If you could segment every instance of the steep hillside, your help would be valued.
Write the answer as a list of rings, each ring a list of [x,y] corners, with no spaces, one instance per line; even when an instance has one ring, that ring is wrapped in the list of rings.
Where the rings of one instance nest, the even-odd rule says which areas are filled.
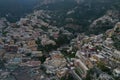
[[[120,15],[120,1],[118,0],[44,0],[37,8],[37,9],[41,9],[46,11],[46,15],[47,14],[51,16],[50,23],[51,25],[55,25],[59,27],[64,27],[70,31],[75,32],[82,32],[93,33],[97,34],[106,31],[108,29],[112,28],[114,24],[120,20],[119,17],[120,17],[119,13]]]

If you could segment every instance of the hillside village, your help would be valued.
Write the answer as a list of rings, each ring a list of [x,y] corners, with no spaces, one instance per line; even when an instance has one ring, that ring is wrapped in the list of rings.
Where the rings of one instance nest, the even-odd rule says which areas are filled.
[[[45,14],[44,10],[38,10],[28,15],[24,18],[22,18],[18,21],[16,23],[12,23],[8,22],[5,18],[1,18],[0,21],[0,80],[119,80],[120,78],[120,26],[120,22],[116,23],[113,28],[106,31],[105,33],[97,35],[87,35],[83,33],[78,33],[76,34],[69,31],[63,27],[59,27],[49,24],[49,19],[52,17],[49,15],[45,15]],[[43,19],[45,18],[46,20]]]

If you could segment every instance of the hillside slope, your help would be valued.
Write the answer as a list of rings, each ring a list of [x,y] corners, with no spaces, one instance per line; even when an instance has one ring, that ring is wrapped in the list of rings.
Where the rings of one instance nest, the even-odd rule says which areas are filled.
[[[39,7],[37,7],[37,9],[41,9],[45,11],[46,11],[46,15],[50,15],[51,16],[50,23],[51,25],[55,25],[59,27],[64,27],[70,31],[75,32],[82,32],[93,33],[97,34],[106,31],[108,29],[112,28],[115,23],[119,21],[120,21],[120,6],[120,1],[118,0],[86,0],[44,0],[42,3],[41,1]]]

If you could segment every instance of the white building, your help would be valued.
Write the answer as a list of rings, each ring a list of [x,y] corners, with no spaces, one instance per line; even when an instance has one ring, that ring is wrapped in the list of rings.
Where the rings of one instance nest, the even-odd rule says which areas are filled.
[[[120,77],[120,69],[117,68],[113,70],[113,75],[117,77]]]

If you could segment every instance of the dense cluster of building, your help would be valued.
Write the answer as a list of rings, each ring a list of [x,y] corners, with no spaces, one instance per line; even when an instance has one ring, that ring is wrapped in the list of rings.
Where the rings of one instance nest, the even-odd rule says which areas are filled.
[[[44,11],[40,10],[26,16],[25,18],[21,18],[19,22],[13,23],[9,23],[6,19],[2,18],[0,21],[0,80],[55,80],[59,80],[63,77],[67,76],[68,74],[72,75],[75,79],[76,80],[82,80],[82,78],[86,78],[87,75],[89,70],[95,67],[96,68],[97,66],[96,72],[93,76],[95,80],[114,80],[113,76],[116,77],[120,77],[120,51],[116,49],[113,45],[112,35],[114,34],[116,29],[120,29],[120,23],[117,23],[114,29],[108,30],[105,34],[95,35],[86,36],[85,34],[79,34],[78,33],[77,38],[72,39],[69,44],[65,44],[54,50],[47,52],[43,50],[43,51],[38,49],[38,47],[43,46],[43,47],[47,45],[53,45],[53,46],[57,45],[56,41],[61,34],[68,36],[75,35],[68,31],[63,28],[59,28],[55,26],[50,25],[49,22],[49,18],[51,18],[51,16],[47,15],[46,16]],[[103,71],[99,68],[98,64],[102,63],[100,62],[104,63],[105,67],[109,68],[111,70],[112,74],[112,75],[109,74]],[[120,33],[118,30],[117,36],[120,40]],[[42,62],[43,56],[45,56],[45,61]],[[46,18],[46,21],[43,20],[43,18]],[[38,38],[40,43],[38,43],[37,44]],[[99,75],[97,77],[97,73],[98,71]],[[69,55],[73,55],[74,56],[69,56]],[[66,53],[63,52],[65,51]]]

